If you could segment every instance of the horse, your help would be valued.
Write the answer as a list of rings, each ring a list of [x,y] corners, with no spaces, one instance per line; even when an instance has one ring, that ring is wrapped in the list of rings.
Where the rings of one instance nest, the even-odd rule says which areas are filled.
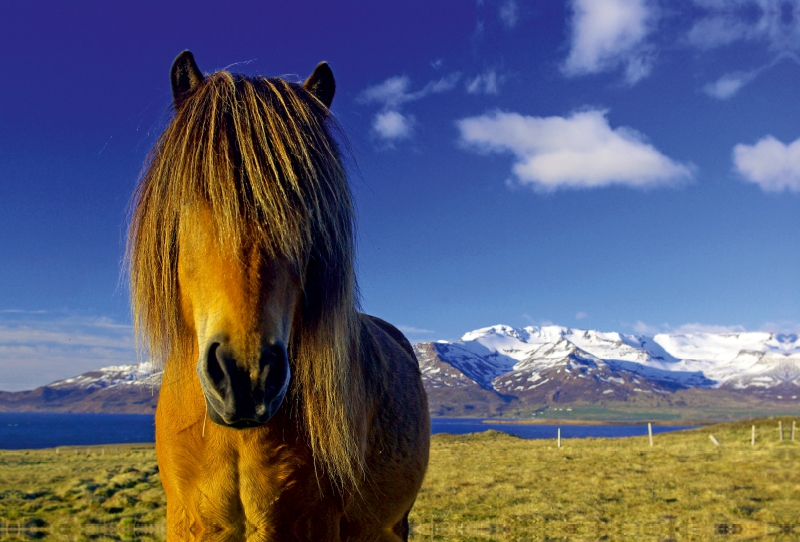
[[[409,341],[396,328],[378,318],[360,313],[354,267],[354,213],[342,148],[343,137],[329,110],[336,85],[328,63],[320,63],[304,83],[220,71],[203,75],[189,50],[176,57],[170,72],[174,114],[148,157],[132,200],[127,251],[134,328],[141,348],[164,369],[155,422],[157,459],[167,504],[168,540],[323,541],[396,541],[409,539],[408,516],[423,481],[429,454],[430,420],[419,368]]]

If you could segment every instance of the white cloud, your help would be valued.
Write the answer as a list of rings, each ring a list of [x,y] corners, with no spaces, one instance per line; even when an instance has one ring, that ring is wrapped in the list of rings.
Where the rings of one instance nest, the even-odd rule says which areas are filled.
[[[695,322],[687,323],[674,327],[666,323],[656,326],[650,325],[638,320],[634,325],[622,324],[627,327],[632,327],[635,333],[643,335],[653,336],[660,333],[673,334],[720,333],[718,334],[753,332],[784,333],[800,333],[800,323],[792,321],[774,322],[768,322],[761,325],[754,329],[748,329],[744,326],[740,325],[727,325],[705,324]]]
[[[800,62],[800,0],[693,0],[693,5],[671,5],[665,13],[673,19],[680,17],[691,21],[691,27],[677,44],[705,51],[744,42],[765,48],[773,54],[773,62],[753,70],[726,74],[704,86],[703,91],[710,96],[720,99],[729,99],[767,68],[786,58]],[[627,84],[634,84],[651,73],[657,52],[657,43],[667,38],[657,32],[663,11],[659,7],[660,0],[570,0],[571,11],[569,52],[561,67],[565,76],[578,76],[612,71],[622,67]]]
[[[40,344],[45,343],[53,345],[68,345],[74,347],[108,347],[117,348],[122,347],[133,348],[133,343],[129,337],[122,341],[117,335],[110,337],[91,333],[92,330],[80,330],[71,325],[67,324],[68,330],[61,328],[52,328],[32,327],[28,325],[0,325],[0,344],[6,345],[11,344]]]
[[[30,389],[105,366],[136,363],[136,356],[131,325],[120,324],[107,318],[92,318],[51,314],[40,311],[13,311],[5,310],[0,322],[0,390],[9,391]]]
[[[689,43],[701,49],[709,49],[729,44],[752,35],[748,26],[741,21],[732,16],[725,15],[721,16],[714,16],[703,18],[696,22],[690,30],[687,36]]]
[[[764,71],[769,69],[775,66],[784,60],[790,60],[800,65],[800,58],[794,53],[780,53],[769,63],[748,72],[738,72],[726,74],[719,78],[716,82],[705,85],[703,91],[710,96],[720,99],[727,99],[735,95],[740,89],[760,75]]]
[[[511,153],[516,158],[512,170],[519,183],[547,191],[563,188],[592,188],[616,184],[642,188],[679,182],[691,178],[693,166],[675,162],[644,141],[643,136],[630,128],[620,127],[613,129],[608,124],[605,110],[589,110],[575,113],[568,117],[535,117],[503,112],[463,119],[457,122],[461,137],[460,142],[464,147],[487,153]]]
[[[647,76],[652,69],[653,49],[646,41],[647,36],[654,30],[657,19],[657,11],[652,0],[572,0],[573,15],[571,23],[571,45],[570,52],[562,67],[563,73],[568,76],[578,76],[609,71],[621,66],[625,66],[625,79],[629,84],[633,84]]]
[[[737,171],[748,181],[759,185],[765,192],[779,192],[785,190],[800,192],[800,138],[786,145],[769,135],[760,140],[754,145],[737,144],[733,150],[733,161]]]
[[[650,325],[638,320],[632,327],[635,332],[641,335],[647,335],[652,336],[660,333],[673,334],[713,333],[739,333],[747,331],[744,327],[740,325],[727,326],[721,325],[695,323],[688,323],[675,327],[665,323],[658,326]]]
[[[494,70],[487,70],[486,72],[466,81],[466,89],[469,94],[479,94],[483,93],[488,94],[499,94],[499,78]]]
[[[712,97],[720,99],[728,99],[734,95],[745,85],[751,81],[757,75],[757,71],[746,73],[733,73],[724,75],[714,83],[707,84],[703,89],[705,93]]]
[[[767,322],[761,325],[759,330],[771,333],[800,333],[800,323],[792,321],[782,321],[778,322]]]
[[[588,317],[587,313],[583,312],[584,311],[579,311],[575,316],[576,319],[580,320],[584,319]]]
[[[555,325],[552,321],[548,319],[535,319],[527,313],[523,313],[521,316],[533,326],[545,327]]]
[[[399,325],[398,328],[401,332],[411,334],[428,334],[435,333],[435,331],[413,327],[414,326],[407,326]]]
[[[498,17],[503,25],[508,29],[512,29],[518,22],[518,6],[515,0],[507,0],[501,4],[498,10]]]
[[[413,131],[413,119],[405,116],[399,112],[394,110],[380,112],[375,116],[372,127],[375,134],[381,139],[393,141],[410,138]]]
[[[771,62],[749,72],[726,74],[714,82],[706,85],[702,90],[713,97],[723,99],[731,98],[745,85],[757,77],[761,72],[774,66],[782,60],[787,59],[800,63],[797,55],[800,50],[800,0],[695,0],[695,4],[705,10],[706,14],[695,22],[687,35],[687,43],[702,50],[707,50],[726,46],[741,41],[765,45],[775,56]]]
[[[741,333],[747,331],[744,327],[740,325],[727,326],[721,325],[695,323],[682,324],[676,328],[670,328],[667,332],[673,334],[715,333],[713,334],[733,333]]]
[[[430,93],[440,93],[448,91],[454,88],[461,76],[461,73],[456,72],[443,77],[437,81],[429,82],[419,93],[420,98],[425,96]]]
[[[440,93],[448,91],[454,88],[460,78],[461,74],[457,72],[443,77],[438,80],[428,82],[422,89],[413,92],[409,90],[411,85],[410,77],[404,76],[393,76],[381,83],[368,88],[361,92],[358,98],[362,103],[378,103],[389,109],[396,109],[405,103],[419,100],[433,93]]]
[[[364,90],[359,97],[360,101],[367,103],[377,102],[391,108],[397,107],[403,103],[412,99],[411,95],[408,91],[410,84],[410,79],[406,76],[395,76],[389,78],[382,83],[375,85]]]
[[[418,91],[410,91],[411,81],[407,76],[394,76],[377,85],[367,88],[359,94],[358,100],[363,103],[379,103],[383,108],[374,116],[372,127],[373,133],[379,138],[389,143],[410,138],[413,134],[414,120],[412,116],[401,114],[400,109],[404,104],[419,100],[431,94],[447,92],[455,87],[462,74],[452,73],[437,80],[431,81]]]
[[[800,50],[800,0],[695,0],[696,4],[706,10],[707,15],[694,23],[687,36],[689,43],[702,49],[709,49],[724,46],[741,40],[766,42],[773,51],[786,52]]]
[[[653,335],[657,334],[661,332],[661,328],[656,326],[652,326],[645,323],[641,321],[637,321],[632,327],[635,332],[641,335]]]

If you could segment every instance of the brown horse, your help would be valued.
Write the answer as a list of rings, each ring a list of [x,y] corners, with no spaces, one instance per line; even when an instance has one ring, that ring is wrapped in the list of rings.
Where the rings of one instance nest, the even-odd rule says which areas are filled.
[[[358,312],[353,263],[353,206],[329,109],[336,88],[330,67],[322,62],[303,85],[274,78],[248,77],[223,71],[203,76],[188,50],[177,57],[171,71],[175,116],[154,146],[133,201],[128,252],[136,331],[152,358],[163,363],[164,373],[156,417],[156,450],[166,497],[169,540],[358,541],[408,540],[408,515],[422,482],[428,460],[430,423],[418,365],[408,341],[390,324]]]

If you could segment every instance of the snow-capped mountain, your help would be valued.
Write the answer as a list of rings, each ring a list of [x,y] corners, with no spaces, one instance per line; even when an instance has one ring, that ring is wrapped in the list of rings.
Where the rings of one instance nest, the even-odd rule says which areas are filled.
[[[423,342],[414,346],[433,413],[441,415],[494,415],[525,411],[524,407],[576,403],[609,403],[620,404],[645,401],[649,405],[680,405],[690,392],[695,405],[719,405],[721,396],[726,405],[743,406],[748,398],[794,408],[800,396],[800,339],[797,335],[755,332],[719,334],[711,333],[658,334],[653,337],[552,326],[516,328],[500,325],[468,332],[458,341]],[[20,392],[0,392],[0,410],[151,413],[155,408],[162,375],[147,364],[107,367],[32,390]]]
[[[129,413],[150,413],[154,412],[160,386],[161,372],[154,369],[150,363],[142,363],[133,365],[111,366],[88,372],[78,376],[58,381],[29,391],[13,392],[0,392],[0,411],[47,411]]]
[[[750,332],[722,334],[709,333],[659,334],[652,337],[551,326],[517,328],[499,325],[468,332],[457,342],[419,343],[416,348],[426,387],[435,394],[446,388],[471,385],[528,403],[559,401],[626,400],[635,394],[670,394],[678,390],[692,388],[743,390],[767,397],[794,399],[800,394],[800,341],[797,335]]]
[[[121,386],[144,387],[148,388],[160,386],[161,372],[154,369],[151,363],[147,362],[138,364],[115,366],[109,366],[74,377],[54,382],[47,386],[52,389],[66,389],[78,387],[89,389],[101,389]]]

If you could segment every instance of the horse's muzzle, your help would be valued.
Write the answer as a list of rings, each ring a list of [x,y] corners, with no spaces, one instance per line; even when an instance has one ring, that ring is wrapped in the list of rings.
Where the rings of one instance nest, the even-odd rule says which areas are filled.
[[[208,414],[212,421],[222,426],[239,429],[262,426],[277,412],[287,391],[290,378],[290,369],[285,345],[278,343],[262,346],[257,366],[249,368],[238,364],[232,348],[226,340],[216,337],[210,340],[204,354],[198,362],[197,369],[208,407]]]

